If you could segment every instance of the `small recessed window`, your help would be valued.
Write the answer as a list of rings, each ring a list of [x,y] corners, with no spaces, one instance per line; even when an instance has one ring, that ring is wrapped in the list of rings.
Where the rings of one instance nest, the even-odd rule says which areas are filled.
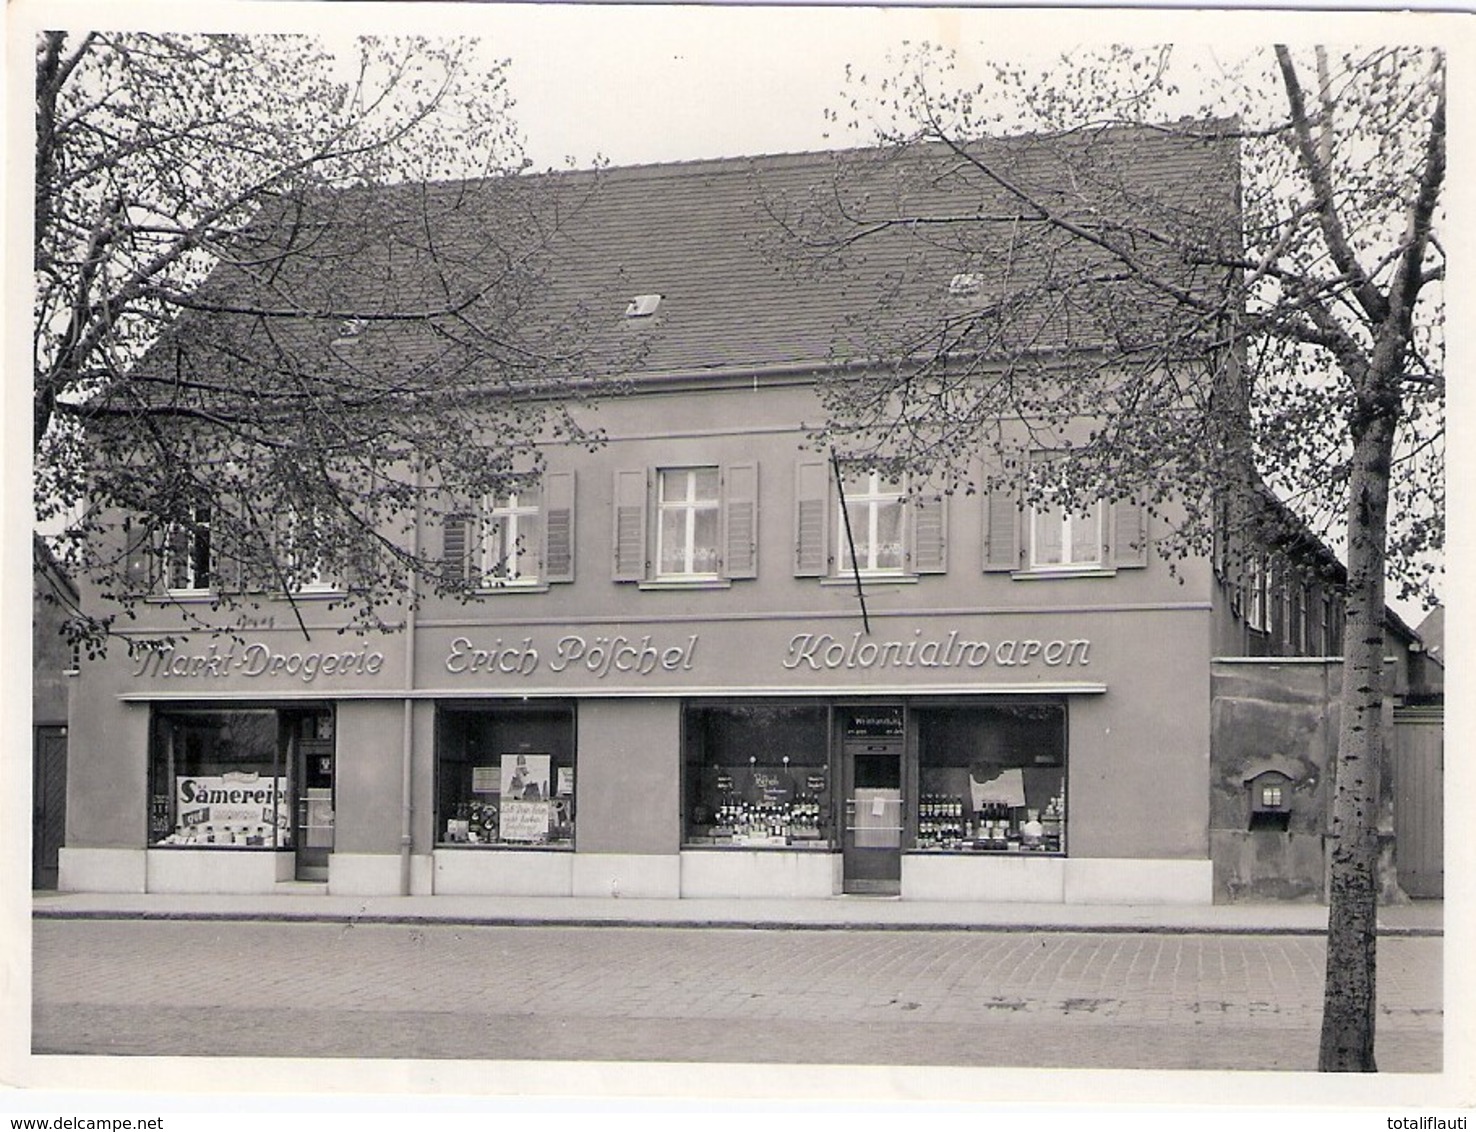
[[[630,301],[625,311],[625,317],[631,319],[648,318],[656,314],[660,306],[663,296],[659,294],[644,294],[634,296]]]
[[[977,296],[982,292],[983,279],[982,275],[977,273],[956,273],[952,278],[949,285],[948,292],[951,297],[972,297]]]
[[[1263,788],[1262,793],[1262,805],[1267,808],[1279,808],[1282,804],[1282,790],[1280,786],[1268,786]]]

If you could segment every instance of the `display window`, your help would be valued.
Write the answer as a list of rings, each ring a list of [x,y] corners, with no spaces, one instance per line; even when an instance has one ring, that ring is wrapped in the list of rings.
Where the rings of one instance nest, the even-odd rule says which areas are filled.
[[[575,713],[571,704],[511,704],[507,705],[443,706],[437,712],[437,844],[460,847],[536,847],[573,848],[575,823]]]
[[[685,775],[685,842],[694,846],[829,848],[833,837],[829,749],[829,711],[824,704],[756,704],[687,705],[684,720]]]
[[[292,848],[294,837],[292,817],[294,745],[301,735],[325,731],[331,737],[331,712],[290,712],[245,708],[230,710],[190,709],[156,711],[152,723],[150,845],[164,847],[217,848]]]
[[[1065,853],[1067,842],[1066,753],[1066,711],[1064,703],[1031,703],[982,706],[913,708],[910,716],[917,733],[919,769],[915,845],[918,850],[1024,853]]]

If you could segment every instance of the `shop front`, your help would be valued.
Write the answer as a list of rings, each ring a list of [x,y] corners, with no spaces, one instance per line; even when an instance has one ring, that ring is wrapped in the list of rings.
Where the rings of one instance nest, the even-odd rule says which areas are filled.
[[[448,620],[423,623],[395,650],[373,641],[331,654],[293,652],[280,632],[257,632],[221,655],[186,645],[111,669],[108,708],[78,720],[97,751],[109,733],[114,756],[93,768],[112,788],[80,791],[62,871],[68,887],[166,891],[263,891],[285,882],[319,881],[337,893],[818,898],[867,893],[908,899],[1209,901],[1206,795],[1208,707],[1199,691],[1207,617],[1189,608],[1140,612],[1134,619],[1083,610],[1062,633],[1063,619],[1038,615],[881,615],[867,634],[840,617],[691,619],[635,625],[524,622],[499,629]],[[101,803],[133,792],[139,822]],[[138,752],[128,768],[116,756],[119,738]]]
[[[783,701],[688,703],[685,707],[684,750],[686,825],[683,847],[685,893],[695,895],[702,876],[719,892],[723,873],[754,872],[751,888],[762,888],[763,853],[825,854],[827,867],[810,869],[814,893],[901,894],[906,879],[925,881],[933,862],[954,856],[976,863],[992,857],[1039,861],[1066,853],[1066,702],[1061,697],[1023,698],[995,696],[977,699],[917,697],[901,701],[792,703]],[[753,854],[749,859],[727,856],[735,851]]]

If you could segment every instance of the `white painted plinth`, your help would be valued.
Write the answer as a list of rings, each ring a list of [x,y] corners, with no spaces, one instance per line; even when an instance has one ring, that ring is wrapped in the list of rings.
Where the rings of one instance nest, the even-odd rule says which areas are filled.
[[[903,854],[901,871],[901,896],[904,900],[993,902],[998,903],[1059,903],[1063,901],[1066,859],[1036,854],[961,854]]]
[[[433,854],[412,854],[411,861],[411,894],[419,896],[434,894],[434,859]]]
[[[681,863],[679,855],[593,854],[575,854],[573,858],[572,895],[579,897],[678,898],[681,894]]]
[[[1117,859],[1070,858],[1066,861],[1065,902],[1075,904],[1211,904],[1213,900],[1213,865],[1209,860]]]
[[[686,850],[681,853],[681,896],[685,898],[776,898],[793,899],[826,898],[841,892],[841,858],[839,854],[814,851],[789,852],[723,849],[719,850]]]
[[[64,892],[141,893],[146,891],[148,869],[145,852],[141,849],[73,848],[64,846],[59,849],[58,890]]]
[[[289,880],[294,876],[295,856],[291,851],[221,849],[158,849],[147,852],[147,891],[162,893],[235,894],[270,893],[279,881]]]
[[[484,849],[439,849],[433,852],[433,892],[438,895],[568,896],[572,894],[572,864],[575,854],[567,852],[510,851],[488,848]]]
[[[401,895],[401,860],[398,854],[357,854],[334,852],[328,857],[328,891],[330,895],[359,896]]]

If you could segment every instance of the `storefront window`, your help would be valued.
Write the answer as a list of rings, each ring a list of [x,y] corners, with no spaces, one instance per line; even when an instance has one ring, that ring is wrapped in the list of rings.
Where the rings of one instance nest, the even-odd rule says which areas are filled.
[[[190,711],[157,712],[152,726],[150,844],[159,846],[288,848],[292,846],[291,789],[282,723],[278,713],[270,710]]]
[[[438,843],[451,846],[572,847],[575,822],[575,718],[573,708],[565,705],[443,707],[438,716]]]
[[[1066,714],[1063,703],[1029,704],[915,709],[912,713],[919,739],[919,783],[916,848],[928,850],[1064,853],[1066,849],[1066,807],[1065,784]]]
[[[688,845],[709,846],[828,848],[831,840],[831,800],[828,761],[828,711],[823,705],[737,705],[688,706],[685,718],[685,837]]]

